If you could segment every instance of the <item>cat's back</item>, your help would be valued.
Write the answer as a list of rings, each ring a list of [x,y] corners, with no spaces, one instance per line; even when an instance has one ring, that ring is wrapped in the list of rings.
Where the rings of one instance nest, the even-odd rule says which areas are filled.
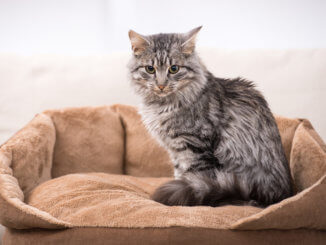
[[[268,105],[264,97],[261,92],[257,90],[254,83],[245,79],[239,77],[232,79],[225,79],[215,78],[220,85],[223,89],[222,95],[225,103],[229,104],[230,106],[243,107],[250,107],[256,109],[263,108],[264,110],[268,109]]]
[[[220,85],[219,93],[216,93],[215,97],[219,98],[222,112],[219,119],[221,127],[221,134],[225,134],[228,136],[237,135],[241,138],[251,137],[254,139],[261,138],[263,133],[268,138],[272,138],[274,142],[279,142],[279,134],[275,120],[266,100],[262,94],[257,90],[252,82],[242,78],[226,79],[215,78],[215,83]]]

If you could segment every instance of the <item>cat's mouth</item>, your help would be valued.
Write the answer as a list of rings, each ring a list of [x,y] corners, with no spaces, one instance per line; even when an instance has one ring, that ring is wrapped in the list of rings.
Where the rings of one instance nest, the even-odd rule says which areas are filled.
[[[154,91],[155,94],[160,97],[164,97],[172,93],[169,91]]]
[[[164,97],[172,93],[172,92],[171,90],[166,88],[167,89],[162,90],[158,89],[154,89],[154,93],[158,96],[160,97]]]

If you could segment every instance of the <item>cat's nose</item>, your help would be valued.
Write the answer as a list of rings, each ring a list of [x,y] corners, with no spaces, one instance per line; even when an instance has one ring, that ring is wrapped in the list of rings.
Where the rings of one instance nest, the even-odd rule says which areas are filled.
[[[158,85],[158,87],[162,92],[166,86],[164,85]]]

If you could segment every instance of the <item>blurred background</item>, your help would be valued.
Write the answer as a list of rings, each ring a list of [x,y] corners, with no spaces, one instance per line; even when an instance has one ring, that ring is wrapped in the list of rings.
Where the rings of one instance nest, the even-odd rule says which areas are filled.
[[[326,0],[320,0],[203,0],[199,1],[181,0],[177,1],[169,0],[156,1],[150,0],[27,0],[0,0],[0,145],[4,142],[15,132],[24,125],[37,113],[45,109],[72,106],[81,106],[123,103],[136,105],[139,101],[129,89],[125,68],[130,54],[130,45],[127,33],[130,28],[145,35],[160,32],[185,32],[200,25],[204,25],[196,45],[202,49],[203,58],[208,67],[217,75],[229,77],[242,76],[254,80],[267,98],[274,113],[290,117],[308,117],[322,136],[326,140],[326,117],[325,113],[326,97]]]
[[[200,25],[204,25],[199,38],[198,46],[209,46],[234,49],[265,48],[281,49],[286,48],[324,48],[326,44],[326,0],[275,0],[271,1],[255,0],[203,0],[199,1],[181,0],[177,1],[171,0],[158,1],[144,0],[58,0],[54,1],[44,0],[0,0],[0,52],[11,52],[29,55],[33,54],[48,53],[81,55],[102,54],[124,50],[129,50],[128,30],[132,29],[144,34],[150,34],[160,32],[184,32]]]

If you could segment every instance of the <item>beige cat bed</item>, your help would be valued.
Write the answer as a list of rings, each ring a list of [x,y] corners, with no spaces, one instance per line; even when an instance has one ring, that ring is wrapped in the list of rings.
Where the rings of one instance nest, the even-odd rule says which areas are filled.
[[[0,148],[0,219],[2,224],[8,227],[3,240],[4,244],[136,244],[169,244],[173,243],[188,244],[209,244],[219,242],[227,244],[262,244],[262,242],[277,244],[295,242],[302,244],[326,244],[326,147],[308,121],[299,119],[276,118],[282,137],[283,145],[290,164],[296,195],[264,209],[248,206],[227,206],[214,208],[201,206],[191,207],[168,207],[150,200],[149,196],[158,186],[171,178],[172,168],[167,154],[145,130],[134,107],[119,105],[105,107],[79,108],[47,111],[38,115],[26,126]]]

